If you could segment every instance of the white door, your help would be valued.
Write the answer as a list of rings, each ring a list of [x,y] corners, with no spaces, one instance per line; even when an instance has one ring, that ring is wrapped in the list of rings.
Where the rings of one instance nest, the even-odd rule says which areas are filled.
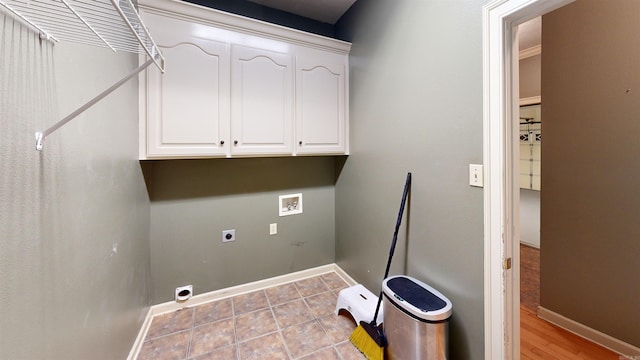
[[[346,135],[346,108],[345,79],[346,63],[328,62],[319,57],[311,58],[298,57],[296,61],[296,150],[297,154],[345,154]]]
[[[147,71],[146,97],[147,107],[147,157],[166,157],[223,156],[228,154],[229,122],[230,115],[229,92],[229,45],[196,37],[194,28],[186,22],[149,15],[145,19],[154,34],[157,43],[165,58],[165,74],[152,67]]]
[[[293,75],[292,60],[290,55],[255,48],[233,45],[232,49],[231,72],[231,97],[232,101],[231,112],[231,155],[287,155],[292,153],[293,133]]]

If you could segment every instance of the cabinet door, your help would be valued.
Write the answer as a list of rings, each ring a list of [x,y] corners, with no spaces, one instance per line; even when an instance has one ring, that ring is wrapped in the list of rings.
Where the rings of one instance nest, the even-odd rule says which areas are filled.
[[[301,154],[344,154],[346,150],[346,86],[345,82],[346,64],[342,63],[323,61],[322,57],[306,58],[298,57],[296,61],[296,153]]]
[[[268,155],[279,154],[283,155],[292,153],[293,136],[292,132],[293,124],[293,77],[292,60],[290,55],[265,50],[242,46],[232,46],[231,75],[231,97],[232,101],[231,114],[231,139],[233,143],[231,147],[231,155]]]
[[[165,58],[165,74],[160,73],[155,67],[149,67],[147,74],[147,157],[152,158],[173,157],[228,156],[230,107],[229,100],[229,48],[227,44],[199,38],[190,33],[192,28],[179,21],[166,19],[157,19],[150,24],[160,28],[155,33],[157,43]]]

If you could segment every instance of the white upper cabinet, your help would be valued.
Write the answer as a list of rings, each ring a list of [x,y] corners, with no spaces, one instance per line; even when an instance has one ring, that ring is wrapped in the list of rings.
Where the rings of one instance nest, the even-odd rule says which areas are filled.
[[[140,13],[165,58],[165,73],[150,66],[140,77],[140,159],[322,155],[348,154],[349,125],[348,118],[348,61],[349,43],[275,25],[175,0],[138,0]],[[147,61],[142,55],[140,61]]]
[[[288,155],[292,154],[293,104],[293,75],[292,60],[290,55],[259,49],[234,45],[232,49],[232,65],[231,72],[232,76],[231,95],[232,111],[231,124],[232,146],[231,155]]]
[[[346,119],[347,115],[346,94],[347,89],[345,80],[346,66],[345,62],[336,62],[320,55],[316,57],[297,57],[296,62],[296,150],[297,154],[344,154],[346,150]]]
[[[154,67],[149,67],[146,73],[146,100],[141,102],[146,104],[146,130],[140,135],[146,139],[146,156],[150,158],[172,156],[224,156],[228,154],[230,104],[228,99],[229,87],[229,45],[199,37],[196,28],[187,22],[149,14],[144,18],[153,33],[159,47],[165,57],[165,74]]]

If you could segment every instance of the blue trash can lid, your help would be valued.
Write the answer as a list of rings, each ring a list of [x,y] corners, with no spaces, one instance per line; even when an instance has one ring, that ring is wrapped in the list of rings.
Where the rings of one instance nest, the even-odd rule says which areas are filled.
[[[436,290],[422,282],[414,278],[407,276],[401,275],[390,277],[384,280],[382,285],[384,294],[396,304],[401,307],[407,312],[420,319],[431,321],[440,321],[448,319],[451,315],[452,311],[452,304],[446,297]]]

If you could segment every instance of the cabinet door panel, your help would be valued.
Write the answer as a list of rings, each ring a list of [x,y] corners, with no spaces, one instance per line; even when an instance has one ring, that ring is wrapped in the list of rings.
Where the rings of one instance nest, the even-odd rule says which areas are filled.
[[[296,70],[296,107],[297,153],[303,154],[308,153],[318,154],[323,153],[345,153],[345,138],[346,134],[345,119],[346,112],[345,105],[345,65],[336,63],[324,62],[320,59],[312,59],[298,58]]]
[[[173,27],[163,27],[174,31],[159,31],[156,40],[165,58],[165,74],[160,73],[156,68],[149,68],[147,74],[147,156],[151,158],[171,156],[224,156],[228,154],[228,149],[230,106],[228,99],[229,87],[229,45],[214,41],[201,39],[189,33],[188,28],[182,28],[180,23],[176,24],[172,23]],[[152,21],[152,25],[163,25]]]
[[[231,137],[234,143],[230,153],[246,155],[253,154],[259,155],[266,154],[290,154],[292,150],[292,129],[293,125],[292,90],[292,61],[289,55],[235,45],[232,49],[232,114]]]
[[[196,144],[216,144],[221,136],[217,125],[220,121],[219,107],[219,98],[220,94],[218,86],[220,80],[216,70],[220,66],[218,56],[203,56],[201,50],[191,44],[180,44],[173,48],[166,48],[162,51],[168,59],[167,64],[167,70],[161,81],[162,101],[162,144],[169,144],[191,143]],[[179,66],[182,64],[188,64],[191,66]],[[209,69],[215,71],[199,71]]]

